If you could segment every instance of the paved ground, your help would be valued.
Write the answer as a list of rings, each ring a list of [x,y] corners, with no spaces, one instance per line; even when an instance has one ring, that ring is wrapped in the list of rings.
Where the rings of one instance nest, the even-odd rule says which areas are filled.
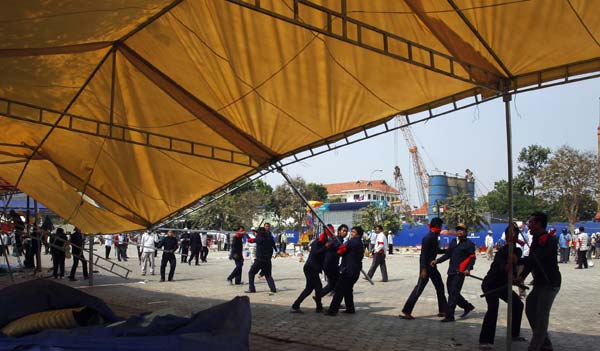
[[[399,348],[406,350],[477,350],[479,332],[486,305],[480,294],[480,281],[468,278],[462,291],[465,297],[476,306],[476,310],[465,319],[452,323],[439,323],[433,286],[426,288],[414,311],[417,320],[407,321],[397,318],[402,306],[416,282],[418,257],[412,254],[396,254],[388,257],[389,282],[381,284],[379,272],[375,276],[375,287],[360,279],[355,288],[356,314],[331,317],[313,312],[314,304],[310,298],[303,303],[304,314],[289,314],[290,306],[305,284],[301,265],[296,258],[278,258],[273,261],[273,274],[278,290],[277,294],[269,295],[266,282],[258,279],[256,294],[249,294],[252,305],[253,321],[250,341],[252,350],[373,350]],[[65,282],[104,299],[121,315],[164,309],[184,315],[227,301],[238,295],[243,295],[247,286],[231,286],[224,280],[234,266],[223,252],[210,252],[207,262],[195,267],[178,263],[175,283],[158,283],[159,275],[140,277],[134,250],[130,248],[130,260],[124,264],[134,271],[128,281],[103,273],[95,274],[95,286],[88,287],[86,282]],[[563,286],[555,302],[550,323],[551,337],[557,350],[595,350],[600,344],[600,265],[586,270],[575,270],[573,264],[560,265],[563,276]],[[505,305],[501,305],[495,350],[505,350]],[[473,274],[484,276],[490,264],[483,256],[479,256]],[[523,316],[522,335],[529,339],[531,334],[528,322]],[[527,350],[527,343],[513,343],[513,350]],[[0,287],[9,283],[7,277],[0,277]],[[244,267],[244,280],[247,280],[248,260]],[[49,266],[49,256],[44,256],[45,266]],[[371,261],[365,258],[364,264],[367,269]],[[445,271],[447,264],[443,263],[441,269]]]

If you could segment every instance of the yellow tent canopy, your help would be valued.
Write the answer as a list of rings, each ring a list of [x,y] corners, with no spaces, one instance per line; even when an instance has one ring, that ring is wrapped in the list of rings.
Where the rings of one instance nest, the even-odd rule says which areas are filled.
[[[463,107],[468,98],[477,102],[511,93],[594,76],[600,71],[600,2],[589,0],[451,0],[447,1],[275,0],[139,0],[69,1],[64,0],[0,2],[0,176],[87,232],[114,232],[145,228],[172,215],[233,182],[253,174],[286,157],[350,139],[352,134],[388,122],[394,115],[406,116],[445,105],[451,110]]]

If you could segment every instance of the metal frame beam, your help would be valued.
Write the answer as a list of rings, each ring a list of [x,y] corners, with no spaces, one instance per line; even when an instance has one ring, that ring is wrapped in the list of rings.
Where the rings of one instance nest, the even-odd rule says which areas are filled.
[[[289,23],[359,47],[394,59],[403,62],[423,68],[501,94],[498,83],[505,78],[495,73],[467,62],[461,61],[452,56],[417,43],[390,32],[351,17],[347,14],[345,0],[342,0],[342,7],[341,12],[330,9],[307,0],[294,0],[294,5],[290,16],[261,7],[260,1],[248,2],[241,0],[226,0],[231,3],[272,17]],[[327,20],[327,25],[323,28],[303,21],[299,14],[302,8],[320,12]],[[375,46],[362,40],[366,32],[377,34],[380,38],[380,42]],[[333,27],[334,20],[342,20],[341,33],[337,33]],[[479,81],[474,77],[483,75],[489,77],[493,77],[493,81],[487,82]],[[456,68],[457,65],[462,66],[466,72],[466,76],[459,75]],[[355,28],[356,36],[351,38],[348,29],[351,25]],[[399,44],[403,46],[402,52],[393,51],[394,44]],[[415,58],[417,52],[425,54],[426,60],[421,60]]]
[[[88,135],[151,148],[202,158],[245,166],[254,168],[258,165],[252,158],[244,153],[237,151],[169,136],[111,123],[99,121],[68,113],[63,113],[47,108],[0,98],[0,104],[4,104],[6,108],[0,108],[0,116],[36,124]],[[63,114],[63,120],[56,124],[57,120]],[[17,110],[24,112],[20,114]]]

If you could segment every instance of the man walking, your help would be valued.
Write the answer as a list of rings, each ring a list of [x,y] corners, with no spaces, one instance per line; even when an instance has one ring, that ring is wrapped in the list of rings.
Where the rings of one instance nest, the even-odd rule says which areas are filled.
[[[242,271],[244,259],[243,256],[243,244],[242,240],[245,233],[245,226],[239,226],[236,233],[233,237],[231,246],[231,250],[229,258],[235,262],[235,267],[234,269],[227,278],[227,281],[232,285],[235,278],[235,284],[238,285],[244,284],[241,281]]]
[[[332,243],[327,241],[327,236],[324,232],[318,239],[312,241],[310,245],[310,249],[308,258],[305,263],[303,269],[306,281],[305,287],[293,304],[291,312],[294,313],[302,313],[300,306],[304,299],[310,295],[314,289],[315,292],[316,312],[322,312],[323,308],[321,301],[322,293],[322,284],[319,275],[322,270],[325,256],[325,252]],[[330,226],[330,230],[332,230],[333,226]]]
[[[174,237],[173,232],[169,230],[166,237],[164,237],[158,245],[158,248],[163,248],[163,253],[161,261],[161,265],[160,269],[161,277],[160,282],[165,282],[165,272],[167,263],[169,263],[170,267],[168,278],[168,281],[173,281],[176,266],[176,262],[175,253],[178,247],[178,240]]]
[[[105,257],[108,261],[109,260],[111,249],[113,245],[113,236],[109,234],[108,235],[104,235],[103,237],[105,249]]]
[[[488,261],[489,261],[493,260],[493,256],[494,242],[492,234],[493,234],[492,230],[488,230],[487,235],[485,241],[486,250],[486,254]]]
[[[387,238],[388,246],[388,254],[392,255],[393,253],[393,237],[394,237],[391,230],[389,231],[388,232]]]
[[[276,248],[272,236],[267,234],[264,227],[260,227],[255,238],[248,238],[248,242],[252,243],[256,243],[256,258],[251,267],[248,274],[249,280],[249,288],[245,293],[255,293],[256,291],[254,283],[255,275],[260,271],[263,273],[270,289],[271,293],[276,293],[276,287],[273,279],[271,275],[272,267],[271,259],[274,251]]]
[[[441,251],[439,247],[439,238],[442,228],[443,221],[440,218],[436,217],[431,220],[429,225],[430,231],[422,240],[420,258],[419,260],[420,266],[419,270],[420,272],[417,284],[405,304],[399,317],[405,319],[410,320],[414,319],[412,312],[417,301],[430,279],[431,279],[436,291],[438,304],[439,317],[445,316],[447,308],[447,302],[442,279],[437,267],[429,265]]]
[[[560,259],[560,263],[566,263],[568,262],[568,258],[569,242],[571,239],[571,237],[566,228],[563,228],[561,233],[559,236]]]
[[[205,263],[207,262],[207,258],[209,251],[208,245],[209,239],[207,233],[202,233],[201,236],[201,241],[200,258],[201,262]]]
[[[141,266],[141,274],[142,276],[146,275],[148,264],[150,267],[151,276],[155,274],[155,259],[154,254],[156,242],[155,238],[153,234],[149,232],[144,232],[141,238],[140,244],[142,253]]]
[[[377,268],[381,266],[382,282],[387,282],[388,280],[387,270],[385,258],[385,250],[388,244],[386,236],[383,232],[383,227],[380,225],[375,225],[375,231],[376,235],[375,246],[373,250],[373,259],[372,264],[368,272],[369,278],[372,278]]]
[[[74,228],[74,232],[71,234],[70,241],[72,249],[72,253],[73,263],[70,274],[68,279],[71,281],[76,281],[75,275],[79,261],[81,261],[83,273],[83,278],[84,280],[88,279],[88,269],[87,262],[84,256],[83,252],[83,248],[85,241],[81,232],[78,228]]]
[[[587,255],[589,249],[590,239],[589,235],[584,231],[584,227],[579,227],[579,233],[577,238],[579,243],[578,242],[579,247],[578,254],[578,265],[575,269],[582,269],[582,267],[586,269],[588,268]]]
[[[181,259],[181,263],[187,263],[188,255],[190,244],[190,235],[186,227],[186,231],[183,232],[180,236],[180,243]]]
[[[533,278],[533,289],[527,298],[526,303],[526,314],[532,329],[532,338],[528,349],[532,351],[545,350],[552,350],[553,348],[547,332],[549,323],[549,317],[553,302],[560,289],[561,283],[561,276],[558,265],[556,251],[558,240],[555,235],[550,235],[546,232],[546,228],[548,219],[546,214],[541,212],[534,212],[530,217],[528,221],[528,226],[533,236],[529,256],[523,259],[524,265],[524,269],[520,276],[521,283],[531,271]]]
[[[192,265],[192,260],[195,259],[195,265],[199,265],[199,258],[200,252],[202,248],[202,240],[200,234],[197,232],[193,232],[190,236],[190,248],[191,254],[188,260],[188,265]]]
[[[466,238],[467,226],[461,223],[456,226],[457,240],[453,240],[445,254],[437,260],[433,260],[430,264],[434,267],[439,263],[443,262],[450,259],[447,281],[448,297],[448,304],[445,316],[440,322],[455,322],[454,312],[457,305],[465,310],[460,318],[466,317],[475,307],[471,304],[461,295],[461,291],[465,277],[469,275],[475,263],[475,245],[470,240]]]

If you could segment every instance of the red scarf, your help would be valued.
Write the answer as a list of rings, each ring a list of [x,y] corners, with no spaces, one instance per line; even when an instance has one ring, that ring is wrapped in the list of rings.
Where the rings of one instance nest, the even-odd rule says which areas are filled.
[[[440,234],[442,230],[441,228],[435,227],[431,227],[431,226],[429,223],[428,226],[430,229],[430,231],[436,234]]]
[[[539,236],[538,243],[539,241],[540,246],[545,246],[546,241],[550,238],[553,234],[552,234],[545,232],[543,234]]]

